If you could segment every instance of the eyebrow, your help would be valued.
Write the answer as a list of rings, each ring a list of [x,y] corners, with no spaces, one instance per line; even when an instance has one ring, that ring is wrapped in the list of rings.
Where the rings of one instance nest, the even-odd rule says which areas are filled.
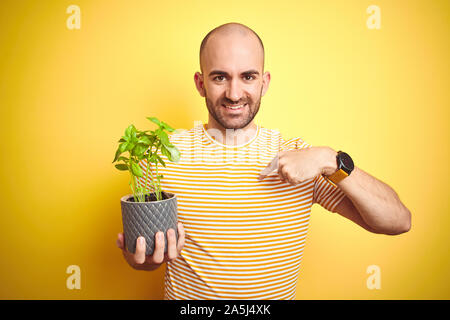
[[[214,70],[209,73],[209,76],[216,75],[230,76],[229,75],[227,72],[219,70]],[[252,75],[254,74],[259,75],[259,72],[256,70],[252,69],[241,73],[241,75]]]

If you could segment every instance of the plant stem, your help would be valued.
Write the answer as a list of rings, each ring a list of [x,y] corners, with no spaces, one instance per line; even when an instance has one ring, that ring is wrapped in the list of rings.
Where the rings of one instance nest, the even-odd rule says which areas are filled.
[[[142,186],[141,188],[139,184],[138,186],[136,179],[137,179],[137,176],[136,178],[130,170],[130,172],[132,183],[134,188],[132,188],[135,201],[136,202],[144,202],[145,200],[145,194],[143,200],[142,191]],[[131,157],[130,155],[130,159],[131,161]]]
[[[156,164],[156,168],[157,184],[157,200],[162,200],[161,196],[161,192],[160,181],[158,177],[158,168]]]
[[[153,190],[158,201],[157,192],[154,176],[153,178],[153,176],[152,172],[150,169],[151,178],[153,186]]]
[[[146,191],[145,189],[146,193],[148,190],[149,194],[150,192],[149,188],[147,191],[148,177],[148,173],[150,165],[149,159],[150,155],[150,152],[149,155],[147,159],[146,177],[145,181],[145,185]]]
[[[130,173],[131,181],[130,186],[132,190],[135,201],[137,200],[137,195],[135,191],[135,184],[134,177],[131,171],[129,171]]]

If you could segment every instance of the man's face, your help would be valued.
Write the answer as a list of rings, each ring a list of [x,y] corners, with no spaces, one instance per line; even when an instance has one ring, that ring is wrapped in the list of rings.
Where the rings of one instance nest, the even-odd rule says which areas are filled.
[[[208,111],[217,123],[225,129],[238,129],[246,127],[253,119],[258,112],[262,97],[267,89],[269,74],[262,74],[263,60],[262,48],[255,37],[231,34],[215,36],[209,38],[202,57],[204,75],[196,74],[197,88],[205,98]]]

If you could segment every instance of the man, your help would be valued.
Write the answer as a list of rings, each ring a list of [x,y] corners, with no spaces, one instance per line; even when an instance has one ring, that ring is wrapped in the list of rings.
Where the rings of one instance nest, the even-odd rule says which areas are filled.
[[[182,157],[179,163],[169,163],[159,171],[164,175],[162,189],[178,195],[178,243],[173,229],[167,232],[167,253],[164,253],[164,238],[162,232],[156,234],[154,255],[145,257],[145,241],[141,236],[137,242],[135,255],[130,253],[124,247],[123,234],[119,234],[117,243],[128,263],[137,270],[153,270],[167,261],[165,280],[165,299],[293,299],[312,205],[316,203],[351,220],[370,232],[394,235],[406,232],[410,229],[411,214],[391,188],[354,165],[348,154],[336,151],[329,147],[312,147],[300,138],[284,140],[278,131],[258,126],[253,120],[259,109],[261,98],[267,91],[270,80],[270,72],[264,72],[264,48],[260,38],[249,28],[239,23],[229,23],[213,29],[203,40],[200,51],[201,73],[197,72],[194,77],[197,89],[206,102],[209,113],[208,123],[197,125],[192,129],[171,135],[171,142],[179,148]]]

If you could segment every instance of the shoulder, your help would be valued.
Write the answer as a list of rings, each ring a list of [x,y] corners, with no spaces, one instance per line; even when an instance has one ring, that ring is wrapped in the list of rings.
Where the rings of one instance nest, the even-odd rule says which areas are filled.
[[[311,147],[311,145],[304,141],[305,140],[301,137],[295,137],[284,141],[282,144],[283,151],[284,150],[286,150],[299,149]]]
[[[196,128],[191,128],[189,129],[177,129],[169,134],[169,137],[173,139],[177,139],[189,136],[193,133]]]
[[[280,151],[305,148],[312,146],[304,140],[302,136],[291,137],[285,138],[278,129],[276,129],[261,127],[261,138],[266,140],[270,140],[272,143],[276,142]]]
[[[192,127],[194,128],[186,129],[178,129],[168,134],[170,142],[177,145],[180,144],[184,144],[190,142],[196,134],[196,132],[200,129],[197,127]]]

